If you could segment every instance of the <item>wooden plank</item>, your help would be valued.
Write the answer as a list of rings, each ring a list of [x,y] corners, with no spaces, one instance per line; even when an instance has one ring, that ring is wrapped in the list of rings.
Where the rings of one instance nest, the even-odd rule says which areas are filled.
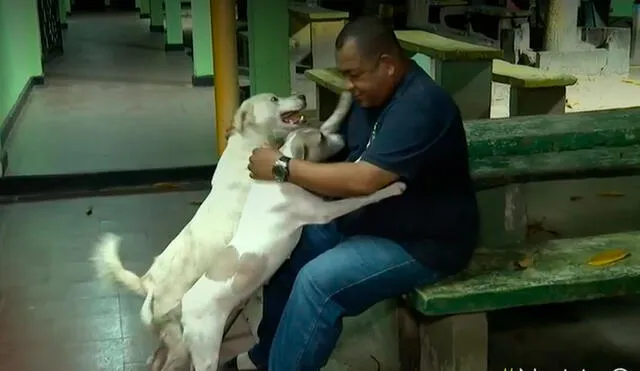
[[[503,52],[501,50],[451,39],[435,34],[419,30],[400,30],[395,33],[403,49],[415,53],[420,53],[442,61],[462,61],[489,60],[502,57]]]
[[[347,12],[329,9],[317,6],[310,6],[304,3],[293,3],[289,5],[289,12],[306,19],[310,21],[319,21],[342,20],[347,20],[349,17],[349,13]]]
[[[626,147],[607,147],[585,150],[545,153],[522,156],[496,156],[470,159],[474,181],[478,189],[484,189],[508,184],[550,180],[573,179],[612,176],[626,176],[640,174],[640,145]]]
[[[640,232],[621,233],[582,238],[553,240],[537,245],[527,245],[488,249],[479,248],[468,270],[452,279],[417,290],[408,296],[408,300],[417,310],[426,315],[439,315],[488,311],[507,308],[599,298],[640,293]],[[597,267],[588,265],[587,261],[593,256],[603,251],[616,248],[628,250],[632,255],[617,263],[609,266]],[[514,263],[526,256],[533,256],[533,262],[526,270],[517,270]]]
[[[339,95],[345,88],[345,79],[336,68],[317,68],[315,69],[309,69],[304,72],[305,77],[319,85]]]
[[[495,59],[492,66],[493,81],[508,84],[514,86],[526,88],[564,87],[573,85],[577,82],[577,78],[571,75],[540,70],[540,69],[528,66],[512,64],[503,60]]]
[[[539,153],[550,153],[564,151],[590,149],[601,147],[621,147],[632,146],[640,143],[640,107],[563,114],[559,115],[527,116],[499,119],[491,119],[475,120],[467,122],[465,128],[469,145],[470,157],[475,158],[494,156],[506,156],[527,155]]]

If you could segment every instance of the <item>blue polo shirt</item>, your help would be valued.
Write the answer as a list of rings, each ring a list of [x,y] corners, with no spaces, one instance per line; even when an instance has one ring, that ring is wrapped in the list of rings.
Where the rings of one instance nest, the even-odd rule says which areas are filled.
[[[356,211],[337,220],[338,229],[346,235],[372,235],[391,239],[399,243],[415,258],[426,266],[444,273],[455,273],[465,268],[477,243],[478,227],[478,214],[476,198],[470,174],[466,136],[459,110],[452,97],[439,86],[413,61],[411,68],[388,103],[383,108],[363,108],[355,101],[346,122],[342,127],[348,150],[347,161],[365,161],[398,175],[407,183],[407,189],[403,195],[387,199]],[[375,134],[371,143],[367,146],[375,127]]]

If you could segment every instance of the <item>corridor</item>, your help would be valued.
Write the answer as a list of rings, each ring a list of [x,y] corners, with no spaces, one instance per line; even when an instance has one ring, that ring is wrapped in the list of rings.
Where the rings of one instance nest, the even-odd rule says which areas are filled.
[[[137,13],[96,13],[70,16],[64,39],[64,55],[45,65],[45,85],[35,87],[16,124],[8,145],[10,155],[7,175],[27,175],[60,174],[209,165],[216,163],[213,87],[194,88],[191,84],[192,60],[182,51],[164,52],[164,34],[149,32],[148,20],[139,19]]]

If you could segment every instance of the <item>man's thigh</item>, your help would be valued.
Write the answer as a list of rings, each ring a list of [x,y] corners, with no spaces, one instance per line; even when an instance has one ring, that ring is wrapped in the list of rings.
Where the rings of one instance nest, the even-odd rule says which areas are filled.
[[[369,236],[355,236],[344,240],[333,248],[323,253],[305,265],[298,275],[296,283],[318,291],[325,297],[333,301],[345,310],[345,315],[357,315],[381,300],[396,297],[409,292],[413,289],[422,285],[436,282],[446,276],[427,268],[418,262],[399,245],[391,240]]]

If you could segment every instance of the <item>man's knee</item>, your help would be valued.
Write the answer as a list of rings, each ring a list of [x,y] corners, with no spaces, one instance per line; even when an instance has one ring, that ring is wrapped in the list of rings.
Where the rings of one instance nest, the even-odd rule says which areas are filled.
[[[323,300],[329,297],[334,290],[332,286],[335,286],[335,279],[330,266],[327,266],[320,261],[314,260],[305,265],[299,272],[294,283],[294,291],[293,295],[303,295],[306,299]]]

